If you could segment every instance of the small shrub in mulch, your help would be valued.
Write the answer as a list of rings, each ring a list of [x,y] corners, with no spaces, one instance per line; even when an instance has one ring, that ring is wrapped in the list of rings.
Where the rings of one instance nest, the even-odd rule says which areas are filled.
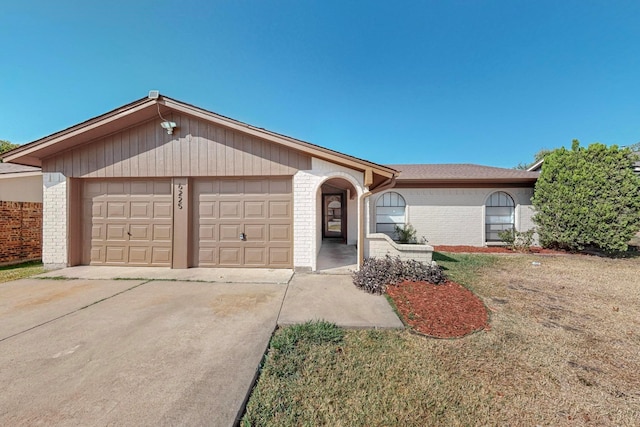
[[[458,284],[450,281],[437,285],[425,282],[416,282],[406,281],[399,284],[387,287],[386,292],[393,301],[404,322],[415,331],[431,337],[442,338],[455,338],[464,336],[483,329],[489,329],[488,314],[485,306],[482,301],[469,290]]]
[[[423,281],[435,284],[443,283],[445,279],[442,268],[436,265],[427,264],[414,260],[401,260],[399,256],[393,257],[387,255],[383,258],[378,258],[372,257],[365,260],[362,267],[352,275],[353,282],[355,286],[367,292],[374,294],[382,294],[388,285],[394,285],[406,281]]]

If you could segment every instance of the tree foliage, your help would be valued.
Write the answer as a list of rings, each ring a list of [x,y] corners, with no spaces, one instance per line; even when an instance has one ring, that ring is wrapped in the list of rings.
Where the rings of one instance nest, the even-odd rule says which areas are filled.
[[[7,152],[16,148],[19,147],[19,144],[15,144],[5,140],[0,140],[0,154]]]
[[[587,148],[580,147],[579,142],[574,139],[571,151],[564,148],[557,149],[545,156],[545,162],[535,188],[533,203],[537,211],[534,217],[541,244],[546,247],[576,250],[592,247],[608,252],[627,250],[627,243],[640,228],[640,178],[633,173],[633,163],[638,158],[628,149],[619,149],[616,145],[609,147],[599,143],[592,144]]]
[[[543,159],[547,155],[554,151],[544,148],[540,150],[534,155],[534,161],[530,163],[524,163],[520,162],[518,165],[513,168],[515,169],[522,170],[526,170],[539,161]]]

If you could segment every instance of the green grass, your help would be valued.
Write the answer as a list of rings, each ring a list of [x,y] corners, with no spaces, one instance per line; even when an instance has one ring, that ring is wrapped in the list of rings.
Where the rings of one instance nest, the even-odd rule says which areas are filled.
[[[43,273],[45,271],[41,262],[29,262],[20,264],[0,267],[0,283],[26,278],[34,275]]]
[[[455,280],[474,287],[477,294],[490,306],[492,313],[491,329],[456,340],[427,339],[407,331],[343,330],[323,321],[278,329],[274,335],[258,381],[248,402],[241,426],[363,426],[570,425],[636,425],[640,416],[639,377],[630,366],[640,366],[640,355],[637,351],[640,313],[640,278],[637,274],[637,260],[577,256],[543,257],[528,255],[509,256],[436,254],[435,258]]]
[[[472,287],[475,280],[482,269],[489,268],[495,265],[498,259],[496,255],[480,254],[465,254],[447,253],[433,252],[433,260],[443,267],[446,275],[449,279],[453,281],[468,287]]]

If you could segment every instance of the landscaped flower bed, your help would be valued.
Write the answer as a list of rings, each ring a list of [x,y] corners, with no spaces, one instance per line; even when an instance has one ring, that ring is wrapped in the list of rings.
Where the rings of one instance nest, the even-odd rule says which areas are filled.
[[[477,331],[489,328],[487,311],[482,301],[469,290],[454,282],[450,281],[437,285],[425,282],[416,282],[406,281],[396,285],[387,287],[386,293],[393,301],[398,311],[407,325],[417,332],[433,337],[442,338],[452,338],[461,337]]]
[[[454,338],[464,336],[476,331],[488,328],[488,314],[483,302],[469,290],[458,284],[447,279],[441,267],[435,264],[426,264],[413,260],[402,260],[399,256],[393,257],[388,255],[383,258],[368,258],[360,270],[353,274],[354,284],[361,289],[374,294],[386,293],[392,300],[405,325],[422,334],[439,338]]]

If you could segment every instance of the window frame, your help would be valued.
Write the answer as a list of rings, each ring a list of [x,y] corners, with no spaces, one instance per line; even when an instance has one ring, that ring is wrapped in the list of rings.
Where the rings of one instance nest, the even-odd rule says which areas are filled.
[[[394,191],[390,191],[382,194],[377,198],[375,208],[375,232],[385,234],[394,240],[395,234],[395,226],[405,226],[407,222],[407,204],[405,198],[399,193]],[[402,221],[393,221],[393,217],[400,217],[400,212],[395,211],[401,208]],[[386,217],[391,221],[379,221],[380,216]],[[380,213],[383,209],[386,213]]]
[[[498,233],[508,230],[516,231],[516,203],[514,197],[505,191],[498,190],[491,193],[486,199],[484,206],[485,210],[484,215],[485,231],[484,235],[485,243],[495,243],[504,242],[498,237]],[[505,219],[508,215],[510,218],[510,222],[500,221],[500,218]],[[496,221],[489,221],[489,217],[499,219]],[[489,204],[496,202],[494,196],[497,196],[497,205]],[[507,214],[499,212],[501,210],[506,213],[507,209],[511,211]],[[490,208],[495,213],[490,215]]]

